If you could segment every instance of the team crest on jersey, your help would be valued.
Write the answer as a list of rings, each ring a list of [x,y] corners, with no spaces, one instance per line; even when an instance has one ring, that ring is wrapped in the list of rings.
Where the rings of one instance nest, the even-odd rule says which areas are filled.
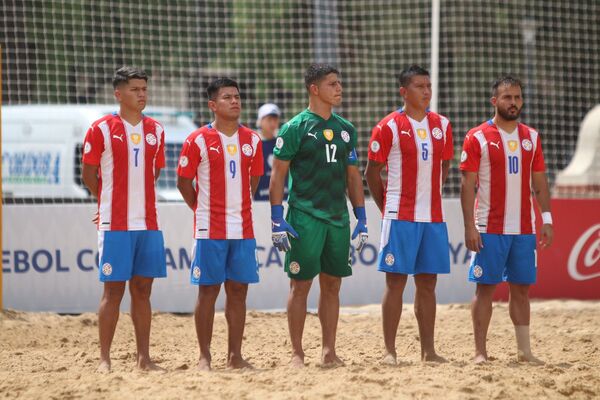
[[[196,266],[193,269],[192,274],[194,279],[199,279],[201,275],[200,267]]]
[[[473,269],[473,276],[476,278],[480,278],[483,274],[483,269],[481,266],[477,265],[475,265]]]
[[[371,151],[375,153],[377,153],[380,149],[380,145],[378,141],[374,140],[371,142],[370,149]]]
[[[292,261],[289,266],[289,270],[291,274],[298,274],[300,271],[300,266],[298,262],[294,261]]]
[[[234,144],[230,144],[226,146],[227,152],[232,156],[234,156],[237,152],[237,146]]]
[[[130,135],[130,138],[133,144],[137,145],[138,144],[141,142],[141,135],[137,133],[134,133]]]
[[[284,143],[284,139],[282,137],[278,137],[276,141],[276,145],[275,143],[276,148],[281,149],[283,147]]]
[[[179,165],[184,168],[188,165],[189,160],[188,160],[187,156],[181,156],[180,160],[179,161]]]
[[[427,131],[424,129],[420,128],[418,129],[417,130],[417,135],[423,140],[427,138]]]
[[[385,257],[384,262],[385,260],[386,265],[391,266],[394,264],[395,260],[394,256],[392,253],[388,253]]]
[[[249,157],[252,155],[253,151],[252,146],[249,144],[244,144],[242,147],[242,152],[245,156]]]
[[[333,130],[329,129],[325,129],[324,131],[323,129],[323,134],[325,138],[329,141],[333,140],[334,134]]]
[[[147,133],[145,137],[146,142],[151,146],[153,146],[157,143],[157,139],[155,135],[151,133]]]
[[[350,136],[348,132],[344,130],[344,131],[341,132],[341,137],[344,142],[347,143],[350,141]]]
[[[509,140],[508,143],[508,147],[511,152],[513,152],[517,150],[518,148],[518,141],[513,140]]]
[[[92,150],[92,146],[91,143],[87,142],[86,142],[84,146],[84,154],[88,154]]]
[[[104,263],[102,267],[102,271],[103,275],[108,276],[110,276],[112,273],[112,268],[111,264],[107,263]]]
[[[522,142],[522,146],[525,151],[531,151],[533,146],[531,141],[528,139],[524,139]]]
[[[468,157],[467,152],[463,150],[461,154],[461,159],[460,157],[461,162],[465,162],[466,161]]]
[[[435,127],[432,131],[432,135],[435,139],[439,140],[442,139],[443,135],[443,133],[441,129],[437,127]]]

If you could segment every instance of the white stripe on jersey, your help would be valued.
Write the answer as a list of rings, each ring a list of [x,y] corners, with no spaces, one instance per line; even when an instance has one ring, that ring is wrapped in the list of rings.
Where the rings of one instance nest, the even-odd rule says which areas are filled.
[[[105,150],[102,155],[100,169],[102,173],[101,177],[102,181],[101,196],[99,204],[99,230],[104,227],[103,223],[107,222],[110,223],[112,218],[112,200],[114,183],[113,180],[113,173],[114,167],[112,147],[111,136],[109,127],[106,121],[102,121],[97,127],[102,131]]]
[[[243,237],[243,229],[241,193],[242,193],[241,164],[241,159],[240,155],[242,150],[239,141],[239,136],[237,132],[230,137],[218,131],[224,151],[225,185],[226,213],[226,229],[227,237]]]
[[[143,129],[143,120],[134,126],[122,118],[125,132],[125,139],[128,149],[128,198],[127,202],[128,214],[128,230],[143,230],[147,229],[145,221],[146,214],[145,205],[145,169],[145,141]],[[139,135],[139,140],[137,144],[133,142],[132,135]]]
[[[398,132],[398,127],[396,122],[394,119],[390,119],[387,124],[392,132],[393,136],[392,140],[392,144],[387,162],[387,175],[388,173],[386,192],[384,215],[384,218],[398,219],[398,216],[402,184],[402,176],[401,172],[402,166],[402,153],[399,147],[400,146]]]
[[[409,117],[417,150],[417,171],[415,207],[415,213],[414,217],[415,221],[431,221],[431,201],[432,163],[430,159],[433,150],[431,140],[431,134],[429,130],[429,125],[427,115],[421,121],[417,121]],[[425,137],[420,137],[418,133],[421,129],[425,131]]]
[[[521,144],[518,133],[518,127],[512,132],[506,132],[498,127],[504,149],[506,166],[505,171],[506,182],[505,189],[506,193],[505,198],[504,227],[504,234],[510,233],[520,232],[521,226],[521,195],[522,169]],[[511,148],[510,143],[512,143],[513,151]]]
[[[196,176],[198,192],[197,198],[196,219],[196,228],[195,237],[199,239],[204,239],[209,238],[210,220],[210,164],[207,146],[203,136],[199,134],[194,141],[199,148],[201,160],[198,166],[198,172],[205,169],[206,173],[197,173]]]

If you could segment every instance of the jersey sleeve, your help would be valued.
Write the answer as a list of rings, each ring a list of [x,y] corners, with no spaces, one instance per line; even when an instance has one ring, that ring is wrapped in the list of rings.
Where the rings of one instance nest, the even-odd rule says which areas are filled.
[[[157,123],[157,131],[160,130],[161,132],[160,138],[161,138],[158,150],[155,167],[160,169],[164,168],[166,164],[165,159],[165,133],[164,129],[161,125]]]
[[[467,134],[464,141],[463,145],[463,149],[461,155],[460,170],[465,171],[474,172],[478,172],[480,164],[481,156],[481,147],[479,142],[477,138],[472,134]]]
[[[177,174],[182,177],[192,179],[196,176],[196,172],[201,159],[200,149],[195,141],[195,137],[190,136],[183,144],[179,160]]]
[[[358,154],[356,150],[357,143],[358,139],[358,135],[356,130],[354,126],[349,124],[350,136],[351,139],[349,144],[350,150],[348,156],[348,165],[356,166],[359,164],[358,161]]]
[[[92,125],[88,130],[85,137],[83,147],[83,151],[82,162],[86,164],[99,166],[100,164],[101,157],[104,150],[104,137],[100,128],[96,125]]]
[[[262,176],[264,173],[264,163],[263,156],[262,141],[258,139],[255,151],[251,162],[250,171],[250,176]]]
[[[293,159],[300,148],[301,136],[299,128],[296,124],[286,123],[281,129],[277,137],[273,154],[279,159],[286,161]]]
[[[442,153],[442,160],[452,160],[454,153],[453,138],[452,131],[452,127],[450,122],[448,122],[448,123],[445,134],[445,140],[444,147]]]
[[[392,146],[393,134],[390,127],[382,122],[378,123],[372,130],[369,146],[368,156],[369,160],[375,161],[381,163],[386,163]]]
[[[537,147],[536,145],[535,151],[532,162],[532,171],[537,172],[543,172],[546,170],[544,158],[542,148],[541,137],[538,133],[537,140]]]

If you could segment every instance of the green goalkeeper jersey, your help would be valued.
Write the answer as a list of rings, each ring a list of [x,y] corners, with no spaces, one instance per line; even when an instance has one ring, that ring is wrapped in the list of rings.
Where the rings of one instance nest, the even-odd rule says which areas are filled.
[[[328,121],[307,109],[293,118],[280,129],[273,154],[280,160],[290,161],[290,175],[288,203],[290,207],[300,210],[335,226],[343,226],[349,223],[346,199],[347,165],[358,165],[356,150],[357,136],[354,126],[348,121],[333,112]]]

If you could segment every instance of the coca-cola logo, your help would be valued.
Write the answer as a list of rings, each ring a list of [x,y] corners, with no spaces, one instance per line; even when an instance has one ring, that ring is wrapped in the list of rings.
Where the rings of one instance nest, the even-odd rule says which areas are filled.
[[[576,242],[571,251],[568,261],[568,271],[570,276],[575,280],[579,281],[592,279],[600,276],[600,223],[592,226],[583,233]]]

